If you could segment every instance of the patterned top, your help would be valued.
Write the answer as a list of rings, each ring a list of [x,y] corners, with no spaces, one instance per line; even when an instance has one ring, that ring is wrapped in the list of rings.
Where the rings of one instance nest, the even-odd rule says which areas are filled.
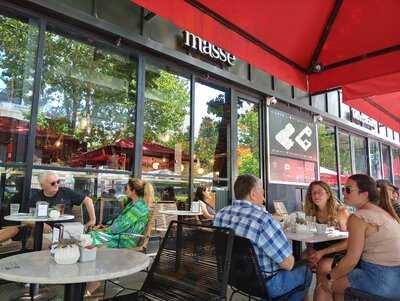
[[[214,221],[214,226],[221,227],[226,227],[234,230],[236,235],[249,239],[252,243],[259,262],[260,268],[268,277],[274,275],[280,268],[279,264],[286,258],[292,254],[292,249],[279,223],[272,218],[271,214],[264,209],[255,205],[248,201],[237,200],[232,203],[234,204],[221,209],[217,214]]]
[[[149,210],[146,204],[143,200],[137,200],[126,205],[122,212],[112,221],[111,225],[107,227],[104,231],[91,231],[90,234],[95,245],[105,244],[111,248],[131,248],[137,246],[138,237],[131,234],[143,234],[148,221]]]

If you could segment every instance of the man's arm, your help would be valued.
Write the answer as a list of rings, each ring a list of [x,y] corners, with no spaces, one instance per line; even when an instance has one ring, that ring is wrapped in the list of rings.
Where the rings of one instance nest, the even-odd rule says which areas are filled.
[[[291,256],[286,257],[279,265],[282,269],[290,271],[293,267],[295,262],[293,255],[289,255]]]
[[[92,227],[96,224],[96,218],[95,211],[92,199],[86,196],[82,202],[85,206],[89,216],[89,220],[86,225],[87,228],[91,228]]]

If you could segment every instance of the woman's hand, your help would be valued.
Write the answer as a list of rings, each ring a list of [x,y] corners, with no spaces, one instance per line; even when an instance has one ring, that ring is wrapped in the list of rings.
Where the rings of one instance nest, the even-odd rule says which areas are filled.
[[[312,253],[308,258],[309,262],[313,264],[313,265],[317,265],[318,263],[324,255],[321,251],[316,251]]]

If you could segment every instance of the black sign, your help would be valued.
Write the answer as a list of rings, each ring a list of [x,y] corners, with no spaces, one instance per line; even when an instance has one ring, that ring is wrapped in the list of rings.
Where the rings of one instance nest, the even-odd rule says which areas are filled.
[[[306,122],[306,121],[284,112],[269,108],[269,142],[270,154],[276,155],[293,157],[311,161],[317,161],[316,127],[313,123]]]

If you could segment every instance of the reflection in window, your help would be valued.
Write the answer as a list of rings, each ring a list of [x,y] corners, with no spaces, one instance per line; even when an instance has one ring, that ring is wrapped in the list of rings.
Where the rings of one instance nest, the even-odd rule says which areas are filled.
[[[375,178],[376,179],[380,179],[382,178],[381,165],[380,152],[379,143],[376,141],[372,141],[371,139],[370,144],[370,156],[371,172],[371,176]]]
[[[195,146],[194,144],[195,153],[194,174],[198,177],[213,179],[217,182],[227,178],[227,145],[228,125],[230,121],[229,114],[230,110],[229,107],[230,105],[225,96],[225,92],[196,82],[195,115]]]
[[[311,182],[315,180],[316,163],[314,162],[307,161],[271,155],[270,158],[270,182],[276,183],[287,184],[300,184],[307,185]]]
[[[320,94],[312,96],[312,106],[320,110],[325,112],[327,111],[326,104],[326,98],[325,94]]]
[[[367,151],[366,139],[362,137],[356,136],[352,136],[351,135],[354,158],[355,165],[355,169],[354,173],[359,173],[368,174]]]
[[[318,129],[319,149],[320,171],[320,179],[331,185],[333,189],[337,190],[337,165],[336,158],[335,137],[335,133],[334,128],[323,124],[319,124]]]
[[[337,116],[339,116],[339,96],[338,91],[327,92],[328,113]]]
[[[21,162],[25,161],[27,141],[29,132],[30,124],[33,82],[35,66],[36,51],[38,42],[38,28],[33,23],[27,24],[20,21],[2,16],[0,16],[0,162]]]
[[[259,143],[259,124],[258,105],[239,99],[238,102],[238,119],[237,124],[238,138],[237,159],[238,175],[246,173],[254,174],[259,177],[260,175]]]
[[[351,156],[350,145],[349,134],[340,132],[339,135],[339,144],[340,166],[340,170],[341,182],[344,184],[352,173]]]
[[[144,116],[144,134],[142,168],[145,177],[151,181],[156,188],[156,197],[165,201],[163,191],[173,191],[175,196],[179,200],[186,200],[188,195],[189,154],[190,134],[190,81],[185,78],[157,68],[153,66],[146,66],[146,82]]]
[[[398,188],[400,185],[400,149],[394,149],[392,150],[393,162],[393,169],[394,183]]]
[[[10,222],[4,221],[3,217],[10,214],[10,204],[16,203],[20,205],[20,213],[22,209],[23,190],[25,174],[24,170],[20,168],[4,167],[0,167],[0,181],[2,184],[0,191],[1,213],[0,221],[2,226],[11,224]]]
[[[388,180],[391,181],[391,176],[390,157],[390,150],[389,146],[385,145],[382,145],[382,150],[383,168],[383,178]]]
[[[94,167],[129,170],[132,165],[134,126],[134,117],[136,94],[136,62],[126,57],[110,53],[89,45],[52,33],[46,33],[46,44],[44,56],[44,65],[41,96],[38,117],[34,163],[39,164],[47,164],[76,167]]]

